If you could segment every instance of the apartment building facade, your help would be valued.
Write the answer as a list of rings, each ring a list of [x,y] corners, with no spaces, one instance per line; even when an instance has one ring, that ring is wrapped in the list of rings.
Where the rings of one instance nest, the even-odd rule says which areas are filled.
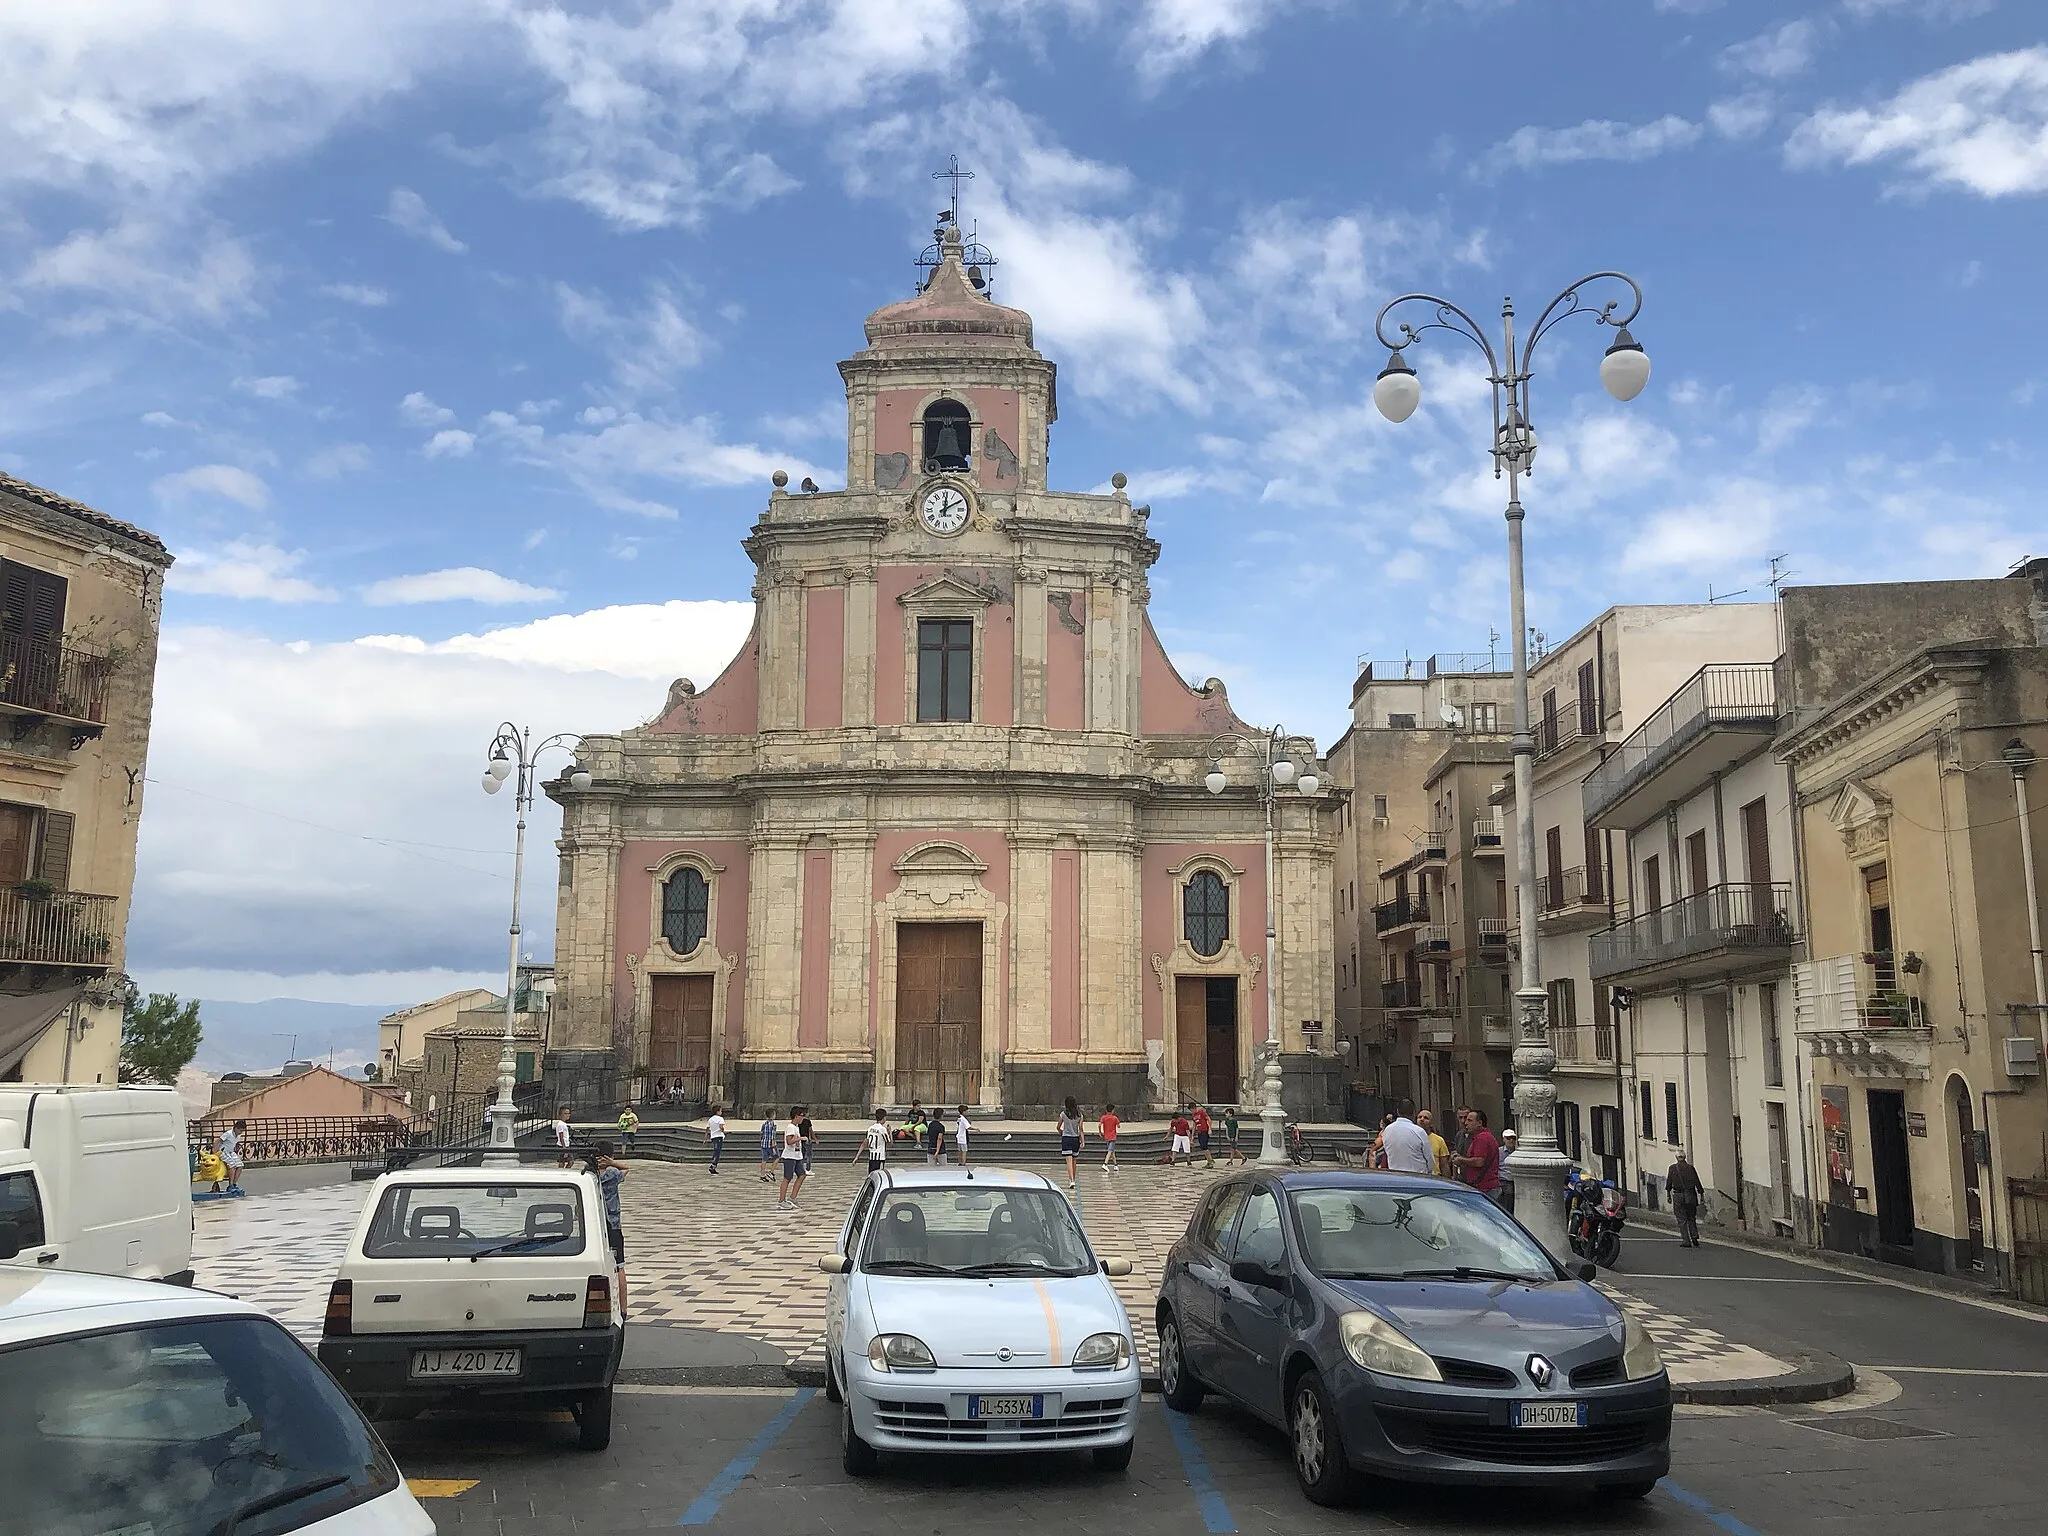
[[[28,482],[0,474],[0,798],[0,1081],[111,1083],[117,1081],[126,926],[142,802],[164,577],[172,558],[155,535]]]
[[[1433,656],[1390,677],[1363,663],[1352,688],[1352,723],[1326,756],[1330,782],[1349,791],[1332,810],[1336,1051],[1354,1088],[1368,1097],[1445,1109],[1470,1096],[1497,1117],[1509,1050],[1498,986],[1507,946],[1499,830],[1488,796],[1506,771],[1512,680],[1492,656]]]
[[[1531,668],[1537,911],[1532,919],[1512,908],[1516,948],[1533,940],[1548,1001],[1556,1068],[1558,1142],[1567,1156],[1619,1183],[1641,1187],[1624,1111],[1629,1098],[1626,1036],[1616,1026],[1608,983],[1596,983],[1591,967],[1592,935],[1628,921],[1633,899],[1612,831],[1587,820],[1583,783],[1625,738],[1661,707],[1706,658],[1768,663],[1777,651],[1775,618],[1769,604],[1620,605],[1609,609],[1542,656]],[[1506,862],[1509,889],[1516,890],[1519,853],[1510,834]],[[1500,795],[1506,826],[1513,828],[1512,793]]]

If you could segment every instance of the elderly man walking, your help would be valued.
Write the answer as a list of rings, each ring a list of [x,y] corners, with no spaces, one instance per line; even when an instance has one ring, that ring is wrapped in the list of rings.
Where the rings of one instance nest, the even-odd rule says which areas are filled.
[[[1700,1176],[1681,1147],[1666,1175],[1666,1185],[1679,1228],[1682,1246],[1696,1248],[1701,1244],[1697,1222],[1704,1189]]]
[[[1415,1122],[1413,1104],[1404,1100],[1397,1108],[1395,1119],[1380,1133],[1388,1170],[1433,1176],[1436,1171],[1436,1160],[1428,1132]]]

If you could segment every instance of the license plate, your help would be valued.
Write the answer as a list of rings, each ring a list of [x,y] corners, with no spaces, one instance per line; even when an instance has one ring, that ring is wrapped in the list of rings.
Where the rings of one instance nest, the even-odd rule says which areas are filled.
[[[1577,1401],[1554,1402],[1519,1402],[1513,1405],[1513,1425],[1520,1429],[1582,1428],[1588,1424],[1587,1404]]]
[[[452,1377],[517,1377],[523,1372],[523,1351],[518,1348],[500,1349],[448,1349],[416,1350],[412,1352],[410,1374],[412,1379]]]
[[[982,1395],[970,1395],[968,1402],[969,1417],[975,1419],[1007,1419],[1011,1420],[1036,1419],[1043,1416],[1043,1397],[1039,1395],[1002,1396]]]

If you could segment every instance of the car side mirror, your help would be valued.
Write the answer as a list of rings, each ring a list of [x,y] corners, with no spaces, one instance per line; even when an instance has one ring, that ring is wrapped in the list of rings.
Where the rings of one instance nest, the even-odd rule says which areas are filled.
[[[1290,1291],[1290,1284],[1286,1275],[1257,1262],[1246,1260],[1237,1260],[1232,1263],[1230,1273],[1232,1280],[1250,1286],[1258,1286],[1285,1292]]]
[[[1583,1262],[1576,1267],[1575,1274],[1576,1278],[1582,1282],[1591,1283],[1597,1278],[1597,1268],[1592,1262]]]
[[[852,1262],[848,1255],[841,1253],[834,1253],[819,1257],[817,1263],[820,1271],[829,1275],[841,1275],[851,1272]]]
[[[1104,1275],[1112,1277],[1126,1277],[1132,1273],[1133,1267],[1130,1260],[1122,1258],[1103,1258],[1100,1264],[1101,1271]]]

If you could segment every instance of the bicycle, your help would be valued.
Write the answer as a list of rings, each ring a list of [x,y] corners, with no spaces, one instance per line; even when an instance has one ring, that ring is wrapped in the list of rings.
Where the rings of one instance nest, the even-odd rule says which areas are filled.
[[[1290,1123],[1288,1127],[1288,1160],[1296,1166],[1307,1166],[1315,1162],[1315,1151],[1298,1124]]]

